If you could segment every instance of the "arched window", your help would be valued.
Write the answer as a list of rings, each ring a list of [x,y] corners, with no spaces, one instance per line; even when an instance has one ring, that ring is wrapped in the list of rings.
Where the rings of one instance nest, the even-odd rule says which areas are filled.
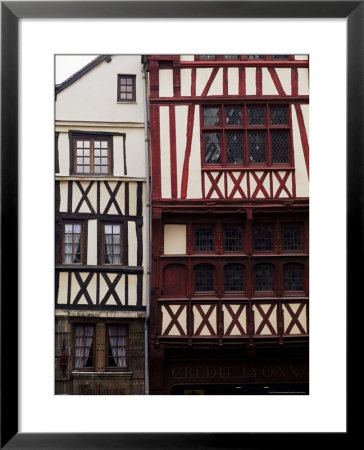
[[[213,265],[209,264],[200,264],[195,267],[195,292],[211,291],[215,290],[214,289],[214,269]]]
[[[284,287],[285,291],[303,291],[303,265],[296,263],[289,263],[284,266]]]
[[[240,264],[227,264],[224,268],[225,291],[240,291],[244,290],[244,266]]]
[[[255,291],[273,291],[273,266],[270,264],[257,264],[254,269],[255,279]]]

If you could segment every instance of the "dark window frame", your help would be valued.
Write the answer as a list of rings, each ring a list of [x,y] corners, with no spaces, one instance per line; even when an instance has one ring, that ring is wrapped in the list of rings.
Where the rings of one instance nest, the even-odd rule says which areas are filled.
[[[260,102],[224,103],[202,104],[200,108],[200,123],[201,159],[202,169],[210,169],[225,168],[233,170],[247,168],[255,168],[260,169],[265,168],[286,169],[294,166],[292,127],[291,110],[291,106],[288,102],[280,104],[273,101],[269,102]],[[227,142],[229,133],[242,134],[242,162],[228,162],[228,149]],[[248,138],[254,134],[264,134],[265,144],[265,162],[257,162],[251,161],[251,154],[249,140]],[[273,158],[274,152],[272,142],[272,137],[277,133],[287,134],[287,162],[273,162]],[[214,134],[220,136],[220,161],[211,163],[206,162],[206,151],[205,147],[207,134]],[[204,110],[209,108],[219,108],[220,112],[220,121],[219,125],[205,125],[204,118]],[[249,125],[249,108],[260,107],[264,108],[264,124]],[[241,108],[242,124],[238,125],[231,125],[227,124],[226,115],[226,110],[230,108]],[[286,108],[286,124],[271,124],[271,117],[270,113],[273,108]]]
[[[301,293],[305,291],[305,267],[303,263],[292,261],[288,262],[283,263],[283,288],[285,293],[293,293],[298,292],[296,293]],[[300,268],[301,270],[301,282],[302,288],[300,289],[288,289],[286,285],[287,280],[286,279],[286,270],[288,266],[295,266]]]
[[[223,275],[223,282],[224,292],[229,294],[231,293],[235,294],[236,293],[244,293],[246,289],[246,272],[245,265],[239,262],[226,262],[223,266],[222,277]],[[237,266],[241,269],[242,275],[242,288],[240,289],[228,289],[227,286],[226,271],[229,267],[233,267],[231,266]]]
[[[254,264],[253,269],[253,280],[254,294],[257,296],[266,295],[270,295],[275,292],[276,292],[276,268],[275,266],[272,262],[262,261]],[[272,269],[272,289],[263,290],[257,289],[256,275],[256,271],[259,266],[270,266]]]
[[[136,101],[136,75],[134,74],[118,74],[117,77],[117,103],[135,103]],[[132,98],[130,99],[122,99],[120,98],[121,92],[121,85],[120,80],[122,79],[131,79],[132,81]]]
[[[72,370],[79,372],[92,372],[96,371],[96,324],[93,322],[74,322],[72,325],[72,354],[71,352],[72,358]],[[91,354],[92,361],[92,365],[90,366],[79,367],[75,367],[76,353],[76,327],[93,327],[92,344],[92,356]]]
[[[79,265],[85,264],[86,258],[87,257],[86,253],[86,232],[87,228],[84,220],[63,220],[62,223],[62,240],[61,261],[62,265],[68,265],[66,266],[74,265],[78,266]],[[81,225],[80,242],[80,262],[73,262],[69,263],[65,262],[65,245],[70,243],[65,243],[65,236],[66,232],[65,231],[66,225]],[[66,233],[69,234],[71,233]]]
[[[193,226],[192,241],[192,249],[194,254],[198,254],[209,253],[207,254],[215,253],[217,252],[216,245],[216,228],[215,224],[211,223],[201,223],[199,224],[194,224]],[[196,250],[196,229],[198,229],[199,228],[211,228],[212,230],[212,249],[210,250]]]
[[[106,221],[101,221],[100,224],[100,264],[107,266],[120,266],[124,265],[124,222]],[[105,248],[106,244],[105,237],[105,226],[116,226],[114,225],[120,226],[120,243],[115,245],[119,245],[120,249],[120,263],[105,263]],[[114,244],[107,244],[109,245],[114,245]],[[114,233],[111,234],[114,236]]]
[[[82,176],[96,176],[100,177],[104,176],[108,176],[113,174],[113,134],[93,133],[80,133],[70,132],[71,158],[72,163],[72,167],[71,171],[73,175]],[[82,165],[77,163],[77,140],[82,141],[90,141],[90,153],[89,157],[90,161],[90,172],[77,172],[77,165]],[[103,167],[105,165],[101,165],[95,164],[94,159],[99,157],[95,155],[95,141],[100,141],[108,141],[107,154],[107,172],[95,172],[95,166]],[[88,156],[78,156],[83,158]]]
[[[196,263],[193,267],[193,281],[192,285],[193,287],[192,289],[195,295],[202,295],[207,294],[211,296],[216,294],[217,287],[217,283],[216,268],[214,264],[206,261],[207,262],[200,262]],[[207,266],[211,267],[212,275],[212,290],[197,290],[196,288],[196,284],[197,280],[196,273],[197,269],[201,267],[202,266]]]
[[[121,323],[116,323],[106,322],[105,325],[105,371],[110,372],[121,371],[125,371],[129,366],[129,357],[128,359],[129,351],[129,328],[127,324]],[[110,348],[109,333],[109,326],[123,327],[125,330],[125,366],[115,366],[109,365],[109,361],[110,357],[109,354]]]

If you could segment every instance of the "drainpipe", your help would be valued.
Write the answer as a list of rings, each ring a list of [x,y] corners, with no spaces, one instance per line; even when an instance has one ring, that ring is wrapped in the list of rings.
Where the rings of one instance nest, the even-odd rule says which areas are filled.
[[[147,90],[146,62],[142,56],[142,70],[143,86],[144,120],[145,148],[146,185],[146,217],[145,224],[147,248],[146,275],[146,313],[144,329],[145,335],[145,395],[149,395],[149,331],[150,309],[150,286],[151,264],[150,246],[151,242],[151,232],[150,219],[151,215],[150,210],[150,169],[149,146],[149,138],[148,113]]]

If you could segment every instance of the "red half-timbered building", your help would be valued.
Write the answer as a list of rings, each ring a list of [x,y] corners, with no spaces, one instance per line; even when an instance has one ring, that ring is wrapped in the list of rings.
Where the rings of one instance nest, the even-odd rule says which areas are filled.
[[[309,163],[308,140],[308,57],[300,55],[201,55],[197,56],[153,55],[146,58],[149,77],[149,101],[152,184],[152,262],[150,328],[150,394],[239,394],[308,393],[308,312],[309,290],[308,173]]]

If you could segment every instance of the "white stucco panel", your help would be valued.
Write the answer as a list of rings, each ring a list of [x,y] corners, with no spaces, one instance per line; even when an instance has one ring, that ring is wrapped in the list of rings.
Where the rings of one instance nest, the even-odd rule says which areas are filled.
[[[177,164],[177,196],[180,197],[181,191],[181,184],[183,167],[185,155],[187,135],[187,126],[188,106],[184,105],[176,106],[175,110],[176,128],[176,142]]]
[[[222,95],[223,93],[223,70],[221,67],[217,72],[217,73],[213,81],[207,94],[208,95]]]
[[[256,95],[256,68],[248,67],[246,69],[246,94],[249,95]]]
[[[298,94],[301,95],[309,95],[309,72],[307,68],[298,68]]]
[[[255,305],[253,305],[254,316],[255,326],[255,334],[263,320],[263,318],[261,314]],[[277,332],[277,307],[275,306],[268,319],[275,332]],[[260,333],[260,335],[270,335],[273,333],[267,325],[265,325]],[[262,304],[263,305],[260,305],[262,310],[266,315],[270,307],[270,305],[266,305]]]
[[[60,133],[58,137],[58,148],[59,170],[59,174],[67,176],[70,172],[70,151],[69,138],[68,133]]]
[[[87,264],[90,265],[97,265],[97,241],[98,243],[97,236],[97,220],[88,220],[87,239]]]
[[[271,75],[267,68],[263,68],[262,71],[262,89],[263,95],[278,95],[278,93],[277,88],[276,88]]]
[[[123,176],[124,174],[124,137],[122,136],[114,136],[113,139],[113,172],[115,176]]]
[[[128,305],[136,305],[137,303],[137,275],[134,275],[128,274]]]
[[[225,335],[227,330],[230,326],[232,321],[231,315],[229,311],[226,307],[227,306],[223,305],[224,319],[224,333]],[[244,308],[240,315],[238,320],[244,331],[247,332],[246,315],[246,308]],[[242,334],[238,327],[235,325],[229,333],[229,335],[240,335]],[[240,306],[241,305],[235,305],[231,304],[230,307],[233,311],[235,315],[236,314]]]
[[[239,93],[239,69],[237,68],[228,68],[228,95],[238,95]]]
[[[292,125],[293,141],[294,149],[295,171],[296,193],[296,197],[303,197],[307,198],[309,195],[309,183],[305,160],[304,156],[302,143],[299,129],[298,124],[297,117],[294,105],[291,106],[292,118]]]
[[[132,266],[136,266],[137,264],[137,242],[136,229],[136,225],[134,221],[128,221],[127,225],[128,227],[128,259],[129,257],[128,265]]]
[[[196,95],[199,96],[201,95],[208,81],[212,71],[212,68],[198,68],[196,71]]]
[[[173,97],[173,70],[171,69],[162,69],[164,70],[159,70],[159,96],[162,97]]]
[[[194,334],[195,334],[199,327],[202,321],[202,317],[199,311],[196,306],[193,306],[194,326]],[[211,326],[215,333],[216,333],[217,325],[216,310],[216,306],[214,306],[208,320]],[[211,333],[209,329],[206,324],[205,324],[199,334],[202,335],[211,335]],[[211,306],[212,305],[200,305],[200,306],[204,313],[206,315]]]
[[[169,106],[160,106],[160,138],[161,172],[161,180],[162,198],[171,198],[171,179],[170,156],[170,131],[169,110]]]
[[[201,158],[200,125],[200,121],[199,106],[196,105],[195,108],[193,129],[190,158],[189,164],[188,181],[187,198],[192,199],[202,198],[201,173]]]
[[[67,304],[68,283],[68,272],[60,272],[59,277],[59,281],[58,294],[57,303],[60,304]]]
[[[169,254],[186,254],[186,240],[187,238],[186,225],[180,224],[165,224],[164,227],[164,254],[168,255]]]
[[[181,96],[191,96],[191,79],[192,69],[181,69]]]

